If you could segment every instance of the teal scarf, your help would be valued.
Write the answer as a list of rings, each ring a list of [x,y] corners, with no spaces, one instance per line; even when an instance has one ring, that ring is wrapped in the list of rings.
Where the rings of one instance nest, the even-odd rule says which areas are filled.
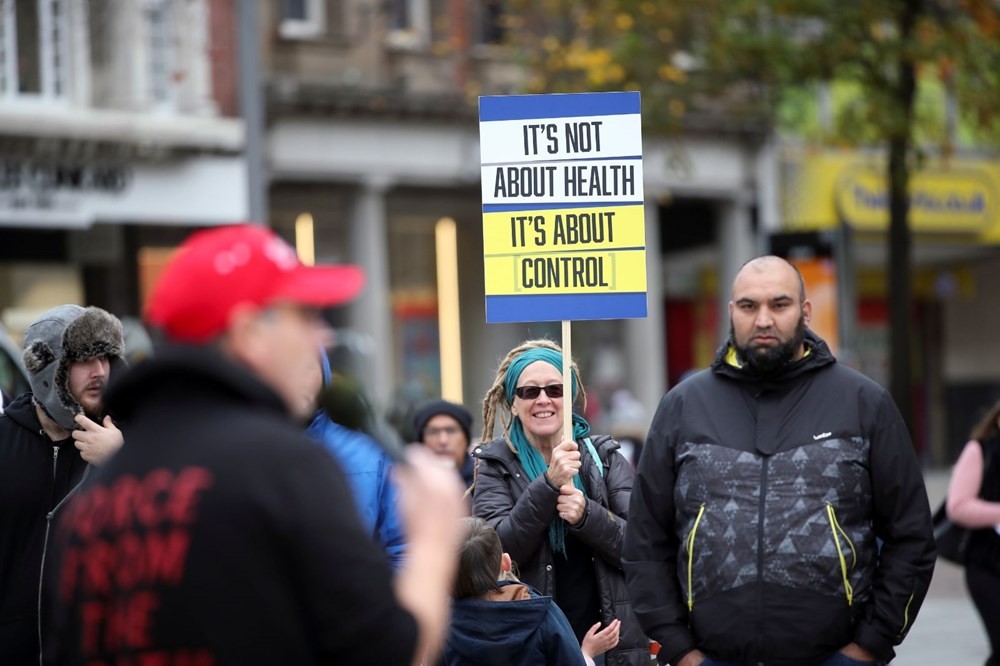
[[[515,390],[520,375],[527,366],[537,361],[545,361],[562,372],[562,355],[554,350],[547,348],[533,348],[524,352],[512,361],[506,372],[504,383],[505,394],[508,404],[513,404]],[[528,441],[519,418],[515,417],[510,430],[509,437],[516,450],[520,462],[530,481],[542,475],[548,468],[543,457]],[[556,519],[549,525],[549,539],[553,552],[559,552],[566,558],[565,543],[565,522],[561,519]],[[575,412],[572,416],[573,428],[573,440],[578,441],[586,437],[590,430],[588,422]],[[580,477],[576,474],[573,478],[574,486],[585,493]],[[572,376],[572,397],[575,399],[578,390],[575,377]]]

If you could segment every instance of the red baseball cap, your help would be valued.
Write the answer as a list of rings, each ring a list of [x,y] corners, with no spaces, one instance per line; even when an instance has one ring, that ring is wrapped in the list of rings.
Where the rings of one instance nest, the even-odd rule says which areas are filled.
[[[360,268],[352,265],[306,266],[299,261],[294,249],[271,230],[252,225],[234,225],[196,232],[185,241],[167,265],[152,291],[146,310],[146,321],[162,330],[169,339],[177,342],[200,343],[209,341],[224,331],[234,308],[243,302],[265,308],[279,301],[314,307],[327,307],[345,303],[356,297],[363,287],[364,276]]]

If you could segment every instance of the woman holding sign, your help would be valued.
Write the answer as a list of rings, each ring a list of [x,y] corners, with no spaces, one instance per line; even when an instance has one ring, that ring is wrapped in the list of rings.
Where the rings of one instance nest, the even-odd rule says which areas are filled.
[[[580,415],[572,414],[573,434],[563,436],[564,391],[561,348],[549,340],[531,340],[516,347],[501,361],[495,381],[484,399],[484,443],[475,449],[476,467],[473,512],[497,530],[504,549],[518,565],[521,580],[554,599],[567,616],[578,640],[617,619],[621,620],[620,643],[606,654],[607,665],[649,664],[649,645],[632,612],[620,560],[634,471],[610,436],[589,436],[590,426]],[[585,394],[576,364],[572,364],[572,398],[585,402]],[[504,434],[492,440],[495,422],[499,416]]]

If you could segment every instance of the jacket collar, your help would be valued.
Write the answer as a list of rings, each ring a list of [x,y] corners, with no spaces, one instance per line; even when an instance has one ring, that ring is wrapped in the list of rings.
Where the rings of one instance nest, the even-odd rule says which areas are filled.
[[[757,372],[748,366],[739,364],[731,339],[717,350],[715,359],[711,367],[714,373],[739,381],[762,383],[781,383],[837,362],[825,341],[810,330],[806,328],[804,340],[805,352],[802,358],[788,363],[765,375]]]
[[[246,368],[227,358],[213,346],[171,345],[158,350],[154,356],[127,371],[121,379],[110,386],[104,401],[109,411],[126,421],[146,403],[158,399],[157,393],[169,386],[182,386],[192,390],[210,390],[226,394],[237,400],[254,404],[259,408],[290,416],[286,406],[277,393]]]

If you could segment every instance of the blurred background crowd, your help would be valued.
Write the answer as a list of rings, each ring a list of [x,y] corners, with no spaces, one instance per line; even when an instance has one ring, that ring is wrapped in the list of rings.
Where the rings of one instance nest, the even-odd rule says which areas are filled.
[[[53,305],[72,302],[101,306],[126,321],[130,355],[143,356],[152,348],[139,322],[150,287],[175,247],[196,228],[243,220],[263,222],[290,241],[305,262],[360,264],[368,281],[358,301],[334,313],[333,367],[360,383],[375,411],[409,440],[414,406],[437,396],[468,406],[481,433],[479,402],[500,355],[521,339],[559,336],[558,322],[485,325],[477,109],[478,95],[637,89],[643,93],[648,319],[577,322],[572,349],[588,379],[587,417],[597,429],[639,443],[660,395],[690,371],[706,367],[729,329],[722,308],[735,271],[745,259],[765,252],[789,257],[805,275],[815,307],[814,326],[841,358],[894,391],[925,465],[952,463],[979,408],[1000,397],[999,317],[989,305],[1000,284],[1000,163],[997,159],[1000,22],[996,2],[965,0],[856,4],[777,1],[361,0],[0,0],[0,323],[0,387],[10,396],[24,391],[16,346],[28,322]],[[900,172],[908,176],[909,225],[890,225]]]

